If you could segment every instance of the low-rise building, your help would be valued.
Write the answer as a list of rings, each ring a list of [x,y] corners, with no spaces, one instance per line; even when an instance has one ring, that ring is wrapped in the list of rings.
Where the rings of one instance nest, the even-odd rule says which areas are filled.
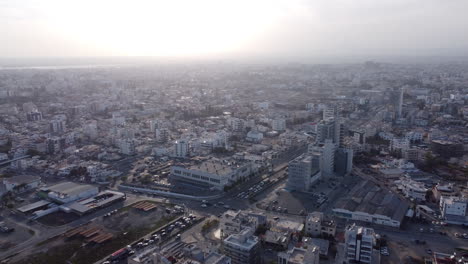
[[[451,196],[449,197],[442,197],[440,200],[440,210],[442,215],[447,223],[454,224],[464,225],[468,225],[468,209],[467,211],[468,203],[468,198]]]
[[[231,262],[234,264],[256,264],[260,263],[260,245],[258,237],[253,236],[253,230],[249,228],[242,230],[239,234],[234,234],[230,236],[223,240],[224,250],[225,255],[231,258]]]
[[[346,263],[374,263],[372,259],[373,253],[373,248],[376,244],[376,238],[375,233],[373,229],[354,225],[346,227],[345,234],[345,246],[346,254],[345,252]]]
[[[320,248],[311,246],[306,248],[301,248],[295,247],[285,252],[282,252],[278,253],[278,264],[318,264],[320,255],[319,254],[319,249]]]
[[[81,199],[85,199],[98,194],[99,190],[98,187],[90,185],[79,184],[71,182],[64,182],[54,185],[40,188],[39,195],[45,197],[58,203],[63,204],[75,201]]]
[[[38,187],[40,183],[40,177],[33,176],[27,175],[23,175],[19,176],[16,176],[8,178],[3,178],[2,181],[6,191],[10,191],[19,193],[34,189]]]
[[[254,172],[254,168],[252,162],[243,162],[231,160],[218,160],[212,159],[196,165],[188,166],[172,166],[170,178],[182,180],[213,187],[219,190],[223,190],[225,186],[231,185],[240,179],[249,177]]]
[[[336,233],[336,224],[334,221],[326,219],[323,213],[319,212],[314,212],[309,214],[306,218],[305,229],[305,233],[311,235],[309,236],[318,237],[320,236],[325,237],[334,237]]]
[[[396,184],[398,189],[402,191],[405,196],[405,197],[413,199],[420,201],[424,201],[426,200],[426,196],[428,192],[428,188],[426,188],[424,183],[415,181],[411,179],[407,178],[402,178],[401,180],[395,181],[395,185]]]

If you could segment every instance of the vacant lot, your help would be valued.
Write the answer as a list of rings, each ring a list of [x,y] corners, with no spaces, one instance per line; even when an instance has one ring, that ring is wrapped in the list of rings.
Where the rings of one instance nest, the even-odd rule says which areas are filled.
[[[79,215],[72,213],[67,213],[60,211],[58,211],[44,216],[37,219],[37,221],[44,225],[51,226],[61,226],[72,222],[78,219]]]

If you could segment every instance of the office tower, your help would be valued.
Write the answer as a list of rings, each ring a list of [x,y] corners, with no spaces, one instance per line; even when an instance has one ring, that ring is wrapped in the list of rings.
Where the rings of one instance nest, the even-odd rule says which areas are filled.
[[[334,172],[334,158],[336,149],[336,145],[334,144],[332,140],[326,140],[324,146],[323,145],[322,158],[322,175],[326,177],[328,177],[333,176]]]
[[[335,160],[334,164],[335,170],[335,174],[342,176],[344,176],[350,173],[351,173],[353,164],[353,151],[352,149],[344,148],[338,148],[335,153]]]
[[[402,110],[403,102],[404,88],[401,88],[400,91],[398,105],[398,113],[397,117],[400,118],[402,117]]]

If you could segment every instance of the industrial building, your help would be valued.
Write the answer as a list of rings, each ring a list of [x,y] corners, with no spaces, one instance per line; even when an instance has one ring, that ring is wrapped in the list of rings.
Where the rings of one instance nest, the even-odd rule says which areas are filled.
[[[43,198],[47,198],[51,200],[60,204],[64,204],[78,200],[88,198],[97,194],[98,194],[99,190],[97,186],[79,184],[71,182],[64,182],[55,185],[41,188],[40,189],[39,195],[43,197]]]
[[[338,217],[354,220],[367,222],[382,225],[394,227],[400,227],[409,207],[408,203],[389,191],[386,191],[376,185],[370,181],[364,181],[356,185],[350,192],[348,196],[340,199],[333,210],[334,214]]]

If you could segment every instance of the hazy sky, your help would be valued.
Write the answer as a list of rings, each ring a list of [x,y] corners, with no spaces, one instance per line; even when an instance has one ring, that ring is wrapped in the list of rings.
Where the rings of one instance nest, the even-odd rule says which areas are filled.
[[[312,0],[308,1],[292,0],[164,0],[72,0],[0,0],[0,57],[77,56],[265,56],[313,57],[318,56],[403,56],[464,55],[468,53],[468,0]]]

